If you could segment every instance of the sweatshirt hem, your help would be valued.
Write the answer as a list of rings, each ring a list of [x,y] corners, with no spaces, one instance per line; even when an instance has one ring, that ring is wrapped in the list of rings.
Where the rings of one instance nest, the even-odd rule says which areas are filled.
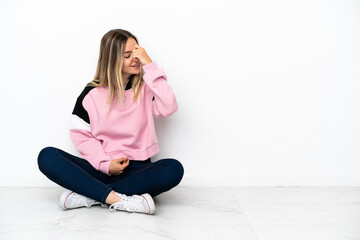
[[[159,152],[159,147],[157,143],[149,147],[145,150],[141,151],[136,151],[126,150],[111,152],[107,152],[107,156],[108,155],[112,157],[112,159],[116,159],[125,157],[129,157],[132,160],[143,161],[153,156]]]

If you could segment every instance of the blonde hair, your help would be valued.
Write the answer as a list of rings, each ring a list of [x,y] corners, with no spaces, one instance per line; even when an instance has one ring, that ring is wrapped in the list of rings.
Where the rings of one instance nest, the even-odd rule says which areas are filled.
[[[87,86],[102,87],[109,87],[109,96],[107,100],[107,106],[106,113],[108,113],[110,106],[114,99],[117,93],[119,106],[121,107],[123,97],[125,94],[125,88],[122,77],[123,56],[128,38],[134,38],[138,45],[138,41],[136,37],[128,31],[121,29],[113,29],[108,32],[102,37],[100,45],[99,57],[96,72],[93,80],[88,83]],[[137,101],[144,83],[143,77],[144,73],[143,69],[141,67],[141,73],[130,76],[132,79],[133,102]]]

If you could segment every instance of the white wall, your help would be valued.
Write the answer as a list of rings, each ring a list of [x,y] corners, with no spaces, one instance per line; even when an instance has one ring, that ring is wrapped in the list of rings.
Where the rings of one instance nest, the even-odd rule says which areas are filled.
[[[0,5],[0,61],[2,86],[0,95],[1,107],[1,151],[0,186],[56,186],[39,171],[37,164],[38,153],[43,147],[54,146],[79,156],[69,137],[68,122],[77,97],[85,85],[94,75],[102,36],[112,28],[122,28],[134,33],[151,58],[163,68],[178,100],[179,110],[167,119],[155,120],[160,151],[152,160],[169,157],[180,159],[186,169],[182,185],[299,186],[336,185],[360,185],[360,125],[360,94],[360,1],[354,1],[166,1],[19,1],[1,0]]]

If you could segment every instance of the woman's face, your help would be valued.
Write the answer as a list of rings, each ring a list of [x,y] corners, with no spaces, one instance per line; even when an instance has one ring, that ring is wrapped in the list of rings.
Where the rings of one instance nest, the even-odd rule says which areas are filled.
[[[137,43],[134,38],[128,38],[127,42],[126,43],[125,50],[123,56],[122,76],[124,81],[128,81],[126,80],[133,74],[139,74],[141,71],[141,61],[140,63],[139,59],[135,58],[132,57],[132,50],[135,49],[135,46]],[[135,65],[139,65],[138,67],[134,67]]]

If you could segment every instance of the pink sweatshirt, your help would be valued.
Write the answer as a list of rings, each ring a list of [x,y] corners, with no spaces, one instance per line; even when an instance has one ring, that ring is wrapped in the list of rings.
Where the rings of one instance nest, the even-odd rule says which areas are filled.
[[[136,160],[140,161],[145,160],[153,156],[159,152],[159,148],[154,126],[153,116],[163,118],[165,118],[177,111],[178,107],[176,99],[171,87],[168,85],[166,76],[163,69],[158,67],[156,61],[143,66],[144,74],[143,78],[145,83],[141,90],[141,95],[135,103],[133,103],[133,94],[131,88],[131,77],[125,89],[125,105],[121,109],[117,101],[118,97],[116,96],[109,109],[109,117],[107,118],[105,113],[107,105],[108,92],[108,88],[100,87],[86,86],[78,98],[71,116],[70,127],[70,136],[81,157],[85,159],[96,169],[110,176],[109,169],[111,161],[118,158],[128,157],[132,160]]]

